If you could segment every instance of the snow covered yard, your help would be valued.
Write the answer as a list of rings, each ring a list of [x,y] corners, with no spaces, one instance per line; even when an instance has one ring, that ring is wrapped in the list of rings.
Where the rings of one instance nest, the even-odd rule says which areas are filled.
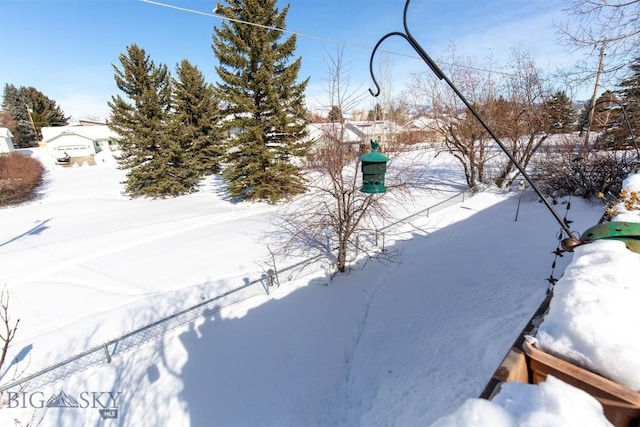
[[[221,310],[125,354],[114,353],[113,360],[38,390],[24,391],[31,401],[0,410],[0,424],[7,425],[16,417],[24,422],[34,413],[44,426],[108,425],[165,426],[398,425],[428,425],[479,394],[510,345],[544,297],[556,242],[557,224],[533,195],[525,191],[517,221],[513,221],[518,201],[513,192],[488,191],[435,214],[413,220],[386,245],[399,253],[394,263],[371,262],[331,281],[321,272],[285,283],[276,291]],[[91,168],[53,169],[42,199],[28,205],[0,210],[0,279],[10,292],[12,315],[21,318],[20,329],[8,359],[29,348],[21,365],[31,363],[29,370],[52,363],[130,330],[239,285],[263,271],[256,263],[269,255],[260,240],[277,208],[268,205],[231,203],[223,198],[213,180],[200,193],[166,201],[128,200],[120,195],[123,172],[105,164]],[[431,170],[446,174],[446,188],[417,197],[414,212],[452,194],[451,173],[458,173],[458,188],[462,189],[462,176],[453,161],[440,157]],[[574,199],[568,215],[577,231],[595,224],[602,209]],[[78,407],[44,407],[48,399],[61,393],[75,397]],[[3,372],[3,384],[13,372]]]
[[[613,425],[604,417],[602,405],[590,395],[552,376],[558,375],[571,384],[582,384],[609,406],[611,420],[615,418],[616,425],[626,425],[640,415],[640,334],[638,330],[637,309],[640,305],[640,255],[626,247],[624,241],[612,239],[601,239],[576,247],[573,259],[556,285],[549,307],[534,337],[528,337],[531,349],[533,377],[557,369],[537,386],[512,382],[502,384],[497,395],[490,403],[479,399],[469,400],[449,416],[441,418],[434,426],[455,426],[474,425],[511,426],[519,425],[534,426],[608,426]],[[624,181],[621,196],[614,204],[615,211],[610,223],[640,223],[640,173],[632,174]],[[571,364],[565,367],[565,360]]]

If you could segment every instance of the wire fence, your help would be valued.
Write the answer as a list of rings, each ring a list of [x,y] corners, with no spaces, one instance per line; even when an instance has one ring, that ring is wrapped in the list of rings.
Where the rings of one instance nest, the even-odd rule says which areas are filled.
[[[41,370],[24,376],[0,386],[0,393],[18,390],[36,390],[98,365],[111,362],[113,358],[122,356],[129,351],[161,337],[178,328],[204,318],[211,318],[222,309],[257,296],[269,295],[272,290],[280,286],[280,279],[286,277],[288,281],[306,276],[324,269],[323,261],[327,259],[325,253],[306,259],[278,270],[268,270],[258,278],[236,288],[149,324]],[[427,217],[432,213],[464,201],[470,191],[464,191],[411,215],[376,230],[373,244],[380,249],[384,249],[385,237],[388,232],[420,217]]]

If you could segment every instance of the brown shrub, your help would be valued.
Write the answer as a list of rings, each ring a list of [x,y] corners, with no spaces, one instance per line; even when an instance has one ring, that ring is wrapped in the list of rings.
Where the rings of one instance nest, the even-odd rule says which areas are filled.
[[[37,188],[42,182],[44,171],[44,167],[41,162],[37,160],[19,153],[13,152],[14,153],[0,155],[0,206],[6,206],[21,203],[30,200],[35,196]]]

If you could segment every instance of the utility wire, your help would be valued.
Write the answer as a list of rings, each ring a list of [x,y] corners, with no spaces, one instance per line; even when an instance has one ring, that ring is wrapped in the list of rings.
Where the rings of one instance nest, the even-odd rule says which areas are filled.
[[[169,4],[153,0],[138,0],[142,2],[185,12],[217,18],[221,20],[225,20],[272,30],[316,40],[334,43],[341,45],[372,51],[374,47],[330,38],[302,32],[283,29],[278,27],[265,25],[243,20],[223,16],[213,13],[205,12]],[[499,74],[507,76],[515,76],[512,74],[494,70],[489,70],[466,66],[461,66],[461,68],[477,71]],[[403,57],[420,60],[418,56],[387,50],[379,49],[379,51],[390,54]],[[448,65],[445,61],[441,63]]]

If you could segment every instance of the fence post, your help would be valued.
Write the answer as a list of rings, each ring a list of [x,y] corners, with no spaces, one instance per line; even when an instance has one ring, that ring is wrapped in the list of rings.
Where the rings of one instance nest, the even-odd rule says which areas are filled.
[[[104,343],[103,346],[104,351],[105,351],[107,363],[111,363],[112,359],[110,354],[106,343]]]

